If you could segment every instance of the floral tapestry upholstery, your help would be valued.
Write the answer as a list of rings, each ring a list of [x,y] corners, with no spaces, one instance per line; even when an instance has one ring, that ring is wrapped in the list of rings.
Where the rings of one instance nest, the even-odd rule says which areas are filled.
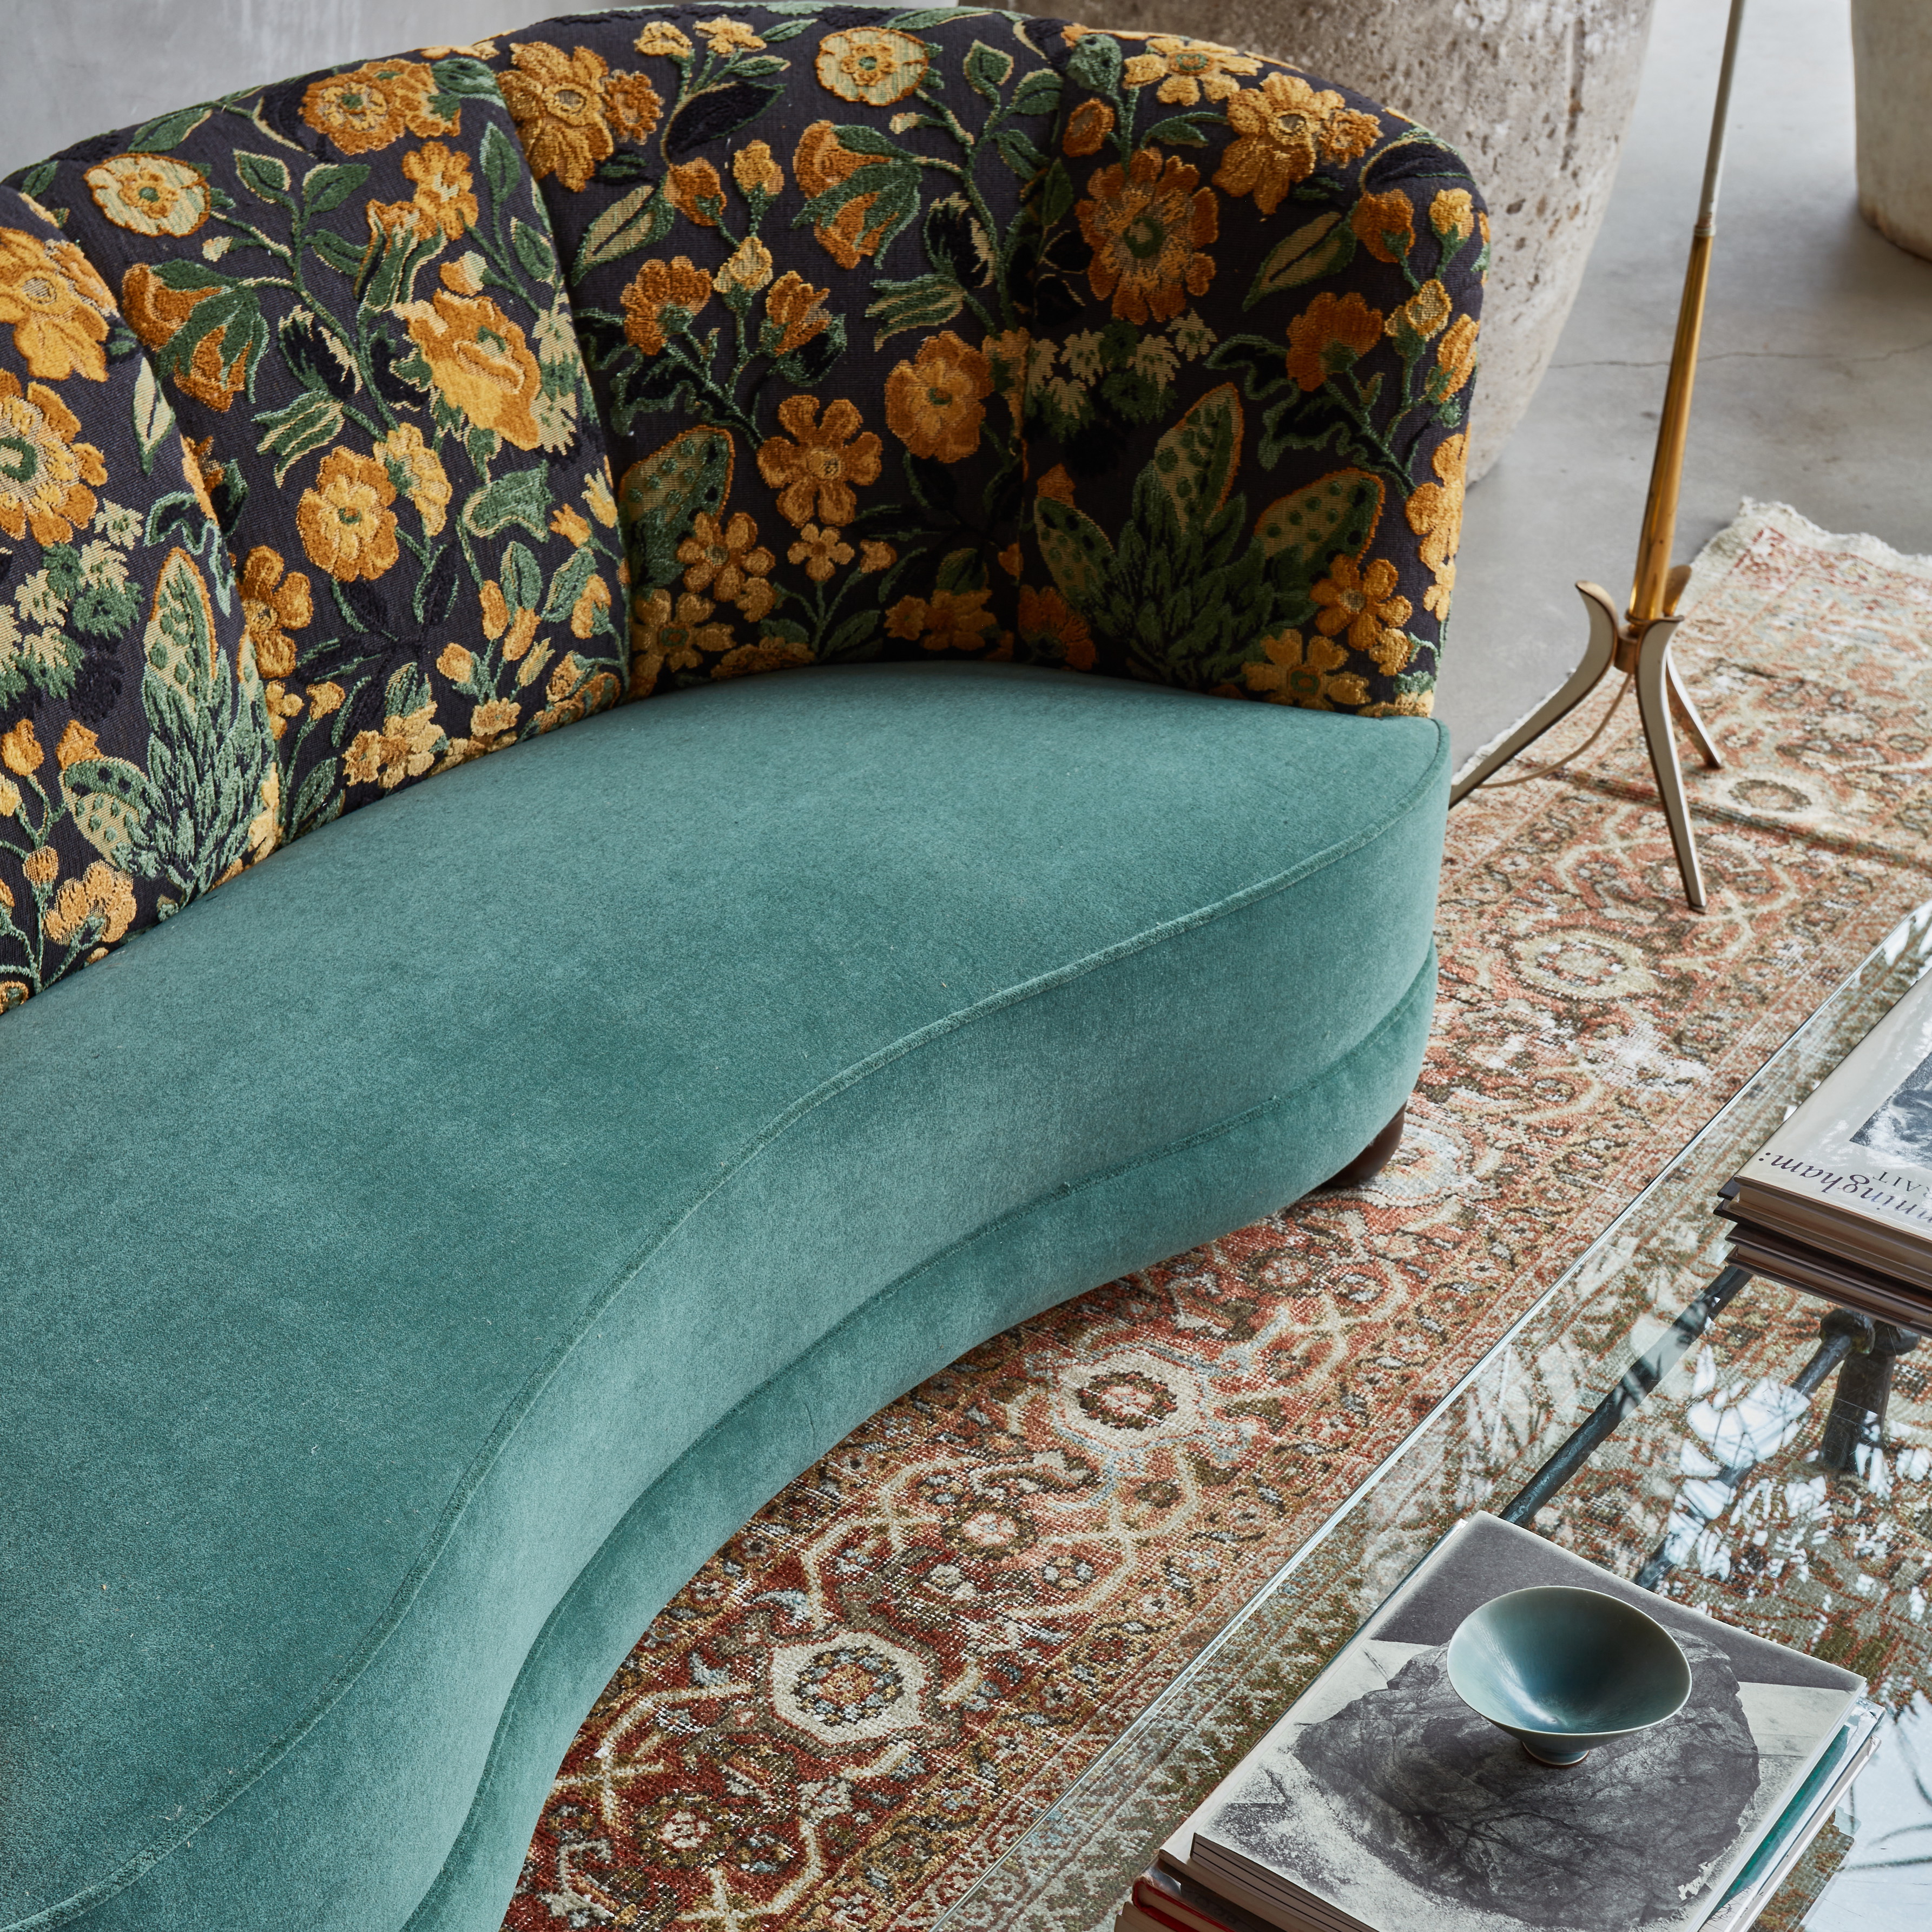
[[[1462,162],[1402,118],[1266,61],[1172,36],[1118,35],[991,10],[784,5],[573,16],[500,38],[488,52],[550,212],[620,483],[633,573],[632,693],[785,664],[923,656],[1010,658],[1365,713],[1427,711],[1453,575],[1487,221]]]
[[[118,314],[111,292],[85,255],[30,202],[0,188],[0,1012],[273,849],[278,837],[280,793],[264,694],[243,638],[240,604],[222,539],[152,369]]]
[[[780,4],[568,16],[466,47],[431,47],[236,94],[76,145],[0,190],[0,1009],[20,1000],[290,839],[407,784],[618,701],[766,669],[886,658],[1005,660],[1147,679],[1222,695],[1379,716],[1428,711],[1453,583],[1488,223],[1461,161],[1400,116],[1270,62],[1172,35],[1120,34],[975,8]]]

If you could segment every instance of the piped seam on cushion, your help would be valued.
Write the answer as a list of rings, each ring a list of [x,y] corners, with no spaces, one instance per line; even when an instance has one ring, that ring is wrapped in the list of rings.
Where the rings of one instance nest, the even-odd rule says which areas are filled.
[[[1358,1057],[1366,1054],[1406,1018],[1420,988],[1432,986],[1438,969],[1436,950],[1432,940],[1419,972],[1373,1027],[1341,1057],[1288,1095],[1278,1094],[1128,1160],[1040,1193],[980,1225],[880,1288],[817,1336],[775,1374],[785,1372],[868,1318],[934,1270],[1051,1203],[1068,1199],[1229,1135],[1248,1124],[1303,1104],[1309,1094]],[[501,1762],[498,1747],[516,1697],[517,1684],[513,1682],[466,1817],[446,1855],[442,1868],[401,1930],[416,1932],[421,1913],[434,1902],[444,1873],[468,1840],[480,1803],[490,1789]],[[724,1412],[641,1490],[579,1576],[587,1573],[632,1513],[662,1483],[759,1400],[766,1384],[760,1384]],[[568,1602],[572,1589],[566,1589],[527,1651],[518,1681],[540,1653]],[[814,1461],[837,1442],[813,1452]]]
[[[832,1099],[897,1060],[992,1014],[1043,995],[1109,965],[1274,898],[1330,868],[1387,836],[1412,815],[1438,787],[1448,761],[1448,734],[1438,721],[1431,721],[1437,737],[1436,752],[1419,777],[1376,820],[1288,868],[1029,980],[1001,989],[903,1036],[832,1076],[777,1114],[720,1164],[717,1175],[640,1246],[510,1402],[454,1489],[418,1558],[393,1592],[389,1604],[308,1708],[165,1844],[143,1848],[94,1883],[0,1932],[51,1932],[121,1892],[181,1846],[268,1773],[349,1692],[398,1628],[427,1581],[460,1519],[512,1436],[572,1354],[652,1258],[713,1196],[791,1127]]]

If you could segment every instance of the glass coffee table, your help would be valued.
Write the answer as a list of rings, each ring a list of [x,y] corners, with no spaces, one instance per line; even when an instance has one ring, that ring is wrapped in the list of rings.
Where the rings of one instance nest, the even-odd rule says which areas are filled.
[[[937,1922],[933,1932],[1097,1932],[1162,1839],[1288,1705],[1405,1574],[1462,1516],[1486,1508],[1667,1596],[1860,1672],[1888,1714],[1878,1754],[1757,1923],[1767,1932],[1924,1932],[1932,1916],[1932,1342],[1914,1354],[1801,1292],[1726,1268],[1716,1191],[1932,963],[1932,903],[1895,930],[1138,1718]]]

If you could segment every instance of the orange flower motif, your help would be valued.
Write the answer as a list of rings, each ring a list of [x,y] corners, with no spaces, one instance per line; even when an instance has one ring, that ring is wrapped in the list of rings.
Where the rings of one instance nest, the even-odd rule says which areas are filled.
[[[747,144],[732,154],[730,164],[734,176],[741,191],[748,196],[757,192],[773,196],[782,190],[785,182],[782,170],[772,155],[769,144],[761,139]]]
[[[724,188],[716,169],[708,160],[702,159],[673,165],[668,172],[664,190],[681,214],[699,225],[716,227],[722,207]]]
[[[1019,638],[1036,649],[1044,644],[1070,668],[1083,670],[1091,669],[1095,660],[1095,646],[1085,620],[1069,605],[1057,588],[1038,592],[1024,584],[1019,590],[1017,626]]]
[[[46,755],[38,741],[32,718],[22,718],[0,737],[0,762],[18,777],[29,777],[38,770]]]
[[[970,456],[976,447],[985,413],[984,399],[992,392],[992,374],[985,356],[948,329],[922,342],[915,362],[900,362],[886,377],[885,388],[888,426],[916,455],[952,464]]]
[[[526,452],[538,446],[542,434],[532,410],[541,392],[541,374],[521,329],[488,296],[464,297],[438,288],[430,303],[403,304],[397,310],[429,365],[432,380],[448,402],[479,428],[494,430]]]
[[[1260,70],[1261,62],[1218,44],[1167,34],[1155,34],[1147,43],[1149,52],[1126,59],[1122,75],[1126,86],[1137,88],[1159,82],[1156,98],[1163,103],[1192,106],[1205,97],[1211,100],[1226,100],[1239,93],[1238,82],[1230,76],[1254,75]]]
[[[1432,200],[1430,212],[1430,225],[1449,251],[1460,250],[1475,230],[1475,218],[1472,198],[1467,189],[1440,190]]]
[[[1079,202],[1076,212],[1091,254],[1087,276],[1096,298],[1111,298],[1114,316],[1144,325],[1150,319],[1168,320],[1179,313],[1188,296],[1204,295],[1214,274],[1214,261],[1204,250],[1218,237],[1218,206],[1212,190],[1200,187],[1198,170],[1150,146],[1137,150],[1126,170],[1115,165],[1096,172],[1089,182],[1090,198]]]
[[[314,616],[310,579],[301,572],[286,574],[284,562],[276,550],[260,544],[250,550],[242,569],[239,586],[246,634],[253,647],[256,670],[263,680],[286,679],[295,672],[299,648],[290,632],[309,625]]]
[[[815,287],[805,281],[796,272],[788,271],[773,284],[766,298],[766,339],[764,345],[766,354],[776,357],[790,353],[825,332],[831,320],[824,306],[830,290]]]
[[[423,63],[393,59],[368,63],[347,72],[311,82],[303,96],[302,118],[309,126],[330,138],[343,153],[356,154],[388,146],[406,132],[424,136],[460,132],[460,111],[446,118],[431,108],[430,98],[439,91],[432,68]]]
[[[666,348],[669,333],[680,332],[710,300],[713,286],[711,274],[682,255],[669,262],[656,258],[646,261],[622,295],[627,338],[646,356],[657,356]]]
[[[754,621],[765,614],[774,598],[770,586],[763,581],[776,565],[773,554],[757,543],[757,526],[751,517],[740,511],[724,522],[712,513],[700,512],[694,520],[692,534],[678,547],[677,561],[685,566],[684,587],[693,592],[709,592],[716,600],[737,603]]]
[[[162,154],[130,153],[110,158],[88,169],[84,178],[98,208],[115,225],[145,236],[181,238],[194,232],[206,220],[212,207],[207,178],[200,169],[174,157]]]
[[[1418,556],[1435,577],[1435,584],[1423,598],[1424,607],[1446,621],[1456,575],[1455,555],[1459,544],[1464,510],[1467,436],[1460,433],[1444,440],[1434,451],[1431,462],[1438,482],[1423,484],[1412,493],[1405,508],[1410,527],[1420,538]]]
[[[1096,153],[1114,129],[1117,118],[1114,109],[1106,103],[1090,98],[1079,102],[1070,116],[1063,139],[1063,152],[1070,158],[1083,158]]]
[[[1373,349],[1382,338],[1384,318],[1353,291],[1340,298],[1326,290],[1318,295],[1309,308],[1290,323],[1286,373],[1306,392],[1312,392]]]
[[[453,491],[440,457],[414,424],[400,424],[374,446],[374,454],[401,475],[392,476],[417,508],[425,535],[435,536],[442,531]]]
[[[101,453],[94,446],[76,440],[82,423],[54,391],[31,381],[24,391],[12,373],[0,369],[0,530],[17,541],[30,531],[41,545],[67,542],[93,518],[98,502],[88,485],[104,484],[107,475]]]
[[[548,43],[512,44],[513,66],[496,76],[500,89],[514,121],[533,173],[538,180],[554,174],[567,189],[576,193],[587,187],[596,166],[614,153],[616,136],[640,141],[656,127],[663,104],[647,78],[641,74],[611,74],[607,62],[593,50],[580,46],[571,55]]]
[[[725,292],[740,290],[752,294],[771,281],[775,265],[769,249],[756,236],[748,236],[716,272],[716,287]]]
[[[711,670],[713,680],[721,680],[808,664],[814,660],[810,647],[800,641],[769,635],[754,644],[742,645],[728,652]]]
[[[0,227],[0,326],[12,326],[14,345],[32,376],[54,382],[77,374],[104,381],[107,370],[104,345],[113,305],[112,292],[76,246],[70,242],[48,241],[26,231]]]
[[[601,574],[593,574],[573,604],[570,620],[572,634],[580,640],[588,640],[598,627],[602,614],[610,608],[612,600],[609,587]]]
[[[816,197],[846,180],[862,166],[886,165],[886,157],[856,153],[842,146],[832,122],[824,120],[808,125],[800,136],[794,152],[794,166],[800,185],[808,196]],[[890,223],[883,214],[875,224],[869,220],[878,196],[865,193],[844,203],[829,223],[814,224],[813,231],[820,244],[841,267],[855,268],[862,257],[873,255],[884,238]]]
[[[56,747],[55,756],[57,766],[63,772],[74,764],[97,757],[100,749],[98,736],[77,719],[70,719]]]
[[[98,920],[95,943],[112,945],[124,936],[136,913],[131,878],[104,862],[98,860],[89,865],[81,878],[66,880],[44,920],[45,935],[58,945],[66,946],[80,936],[90,920]]]
[[[822,422],[818,420],[818,401],[812,396],[796,395],[781,404],[777,418],[789,437],[771,436],[758,450],[758,467],[766,484],[779,491],[778,508],[795,526],[810,521],[844,526],[857,514],[854,485],[869,485],[880,476],[882,443],[875,433],[862,430],[862,418],[854,404],[841,398],[827,405]]]
[[[1446,332],[1437,350],[1437,368],[1428,380],[1427,391],[1432,400],[1442,400],[1458,392],[1466,384],[1475,368],[1479,323],[1467,314],[1457,317]]]
[[[402,172],[416,185],[412,205],[418,214],[418,232],[425,238],[440,230],[449,241],[458,240],[476,224],[480,212],[468,158],[440,142],[431,142],[403,157]]]
[[[1234,196],[1252,196],[1260,213],[1272,214],[1290,189],[1312,174],[1321,158],[1346,163],[1367,151],[1380,133],[1376,118],[1347,108],[1340,93],[1314,88],[1298,74],[1274,73],[1266,75],[1258,89],[1239,92],[1228,99],[1224,112],[1235,135],[1214,178],[1215,184]]]
[[[725,652],[733,643],[729,624],[712,621],[716,607],[712,601],[687,592],[674,599],[668,590],[656,588],[634,598],[630,632],[631,665],[630,696],[639,698],[652,694],[662,669],[685,670],[697,668],[706,653]]]
[[[191,327],[196,308],[220,292],[213,287],[178,290],[169,288],[146,264],[136,263],[126,272],[122,286],[122,310],[134,332],[149,348],[158,350],[167,346],[183,329]],[[239,347],[225,367],[222,358],[225,331],[219,326],[202,334],[190,355],[188,369],[176,371],[174,379],[182,392],[212,409],[224,413],[246,384],[246,346]]]
[[[915,92],[928,68],[930,57],[924,44],[912,36],[882,26],[846,29],[829,33],[820,41],[814,69],[820,85],[842,100],[878,107],[892,104]]]
[[[357,735],[344,758],[344,772],[351,784],[380,783],[384,790],[393,789],[406,778],[419,777],[428,770],[446,743],[445,734],[434,721],[435,704],[433,699],[413,711],[388,716],[379,730],[364,730]]]
[[[460,684],[470,677],[475,665],[475,656],[467,648],[453,640],[446,645],[436,661],[437,670],[451,682]]]
[[[1330,638],[1346,631],[1351,646],[1370,656],[1384,672],[1400,670],[1411,654],[1412,644],[1400,628],[1409,620],[1414,609],[1408,599],[1395,593],[1399,574],[1394,565],[1385,560],[1373,560],[1364,570],[1344,554],[1332,559],[1328,576],[1313,586],[1312,597],[1322,608],[1316,621],[1318,630]]]
[[[862,574],[879,574],[890,568],[897,560],[897,551],[892,545],[883,541],[869,539],[861,542],[860,554],[860,568]]]
[[[926,651],[936,652],[949,650],[971,653],[984,649],[994,640],[998,620],[986,607],[991,592],[984,589],[969,592],[937,590],[930,601],[909,596],[898,602],[887,614],[887,628],[891,635],[905,641],[917,641]]]
[[[829,581],[837,568],[852,562],[854,553],[850,545],[842,541],[841,531],[835,526],[824,528],[808,523],[802,529],[799,539],[790,546],[788,557],[794,565],[804,565],[808,578],[820,584]]]
[[[43,890],[53,883],[59,873],[59,855],[56,849],[50,846],[42,846],[28,855],[22,862],[22,869],[30,884]]]
[[[1370,695],[1366,682],[1358,675],[1344,671],[1348,653],[1340,646],[1320,634],[1305,640],[1299,631],[1290,629],[1260,642],[1264,658],[1241,667],[1249,691],[1274,703],[1321,710],[1366,704]]]
[[[341,580],[374,580],[394,565],[399,557],[396,518],[389,507],[397,494],[384,464],[338,447],[323,458],[315,484],[304,492],[296,507],[296,527],[310,560]]]
[[[1351,224],[1357,236],[1370,254],[1383,261],[1393,263],[1406,255],[1414,244],[1413,209],[1408,197],[1397,189],[1382,194],[1366,193],[1357,203],[1351,214]]]

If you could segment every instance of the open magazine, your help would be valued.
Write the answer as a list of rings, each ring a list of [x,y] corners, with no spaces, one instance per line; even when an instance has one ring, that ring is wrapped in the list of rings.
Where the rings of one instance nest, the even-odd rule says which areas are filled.
[[[1742,1264],[1908,1328],[1932,1324],[1932,975],[1921,978],[1721,1192],[1720,1212],[1734,1222],[1733,1258]]]

